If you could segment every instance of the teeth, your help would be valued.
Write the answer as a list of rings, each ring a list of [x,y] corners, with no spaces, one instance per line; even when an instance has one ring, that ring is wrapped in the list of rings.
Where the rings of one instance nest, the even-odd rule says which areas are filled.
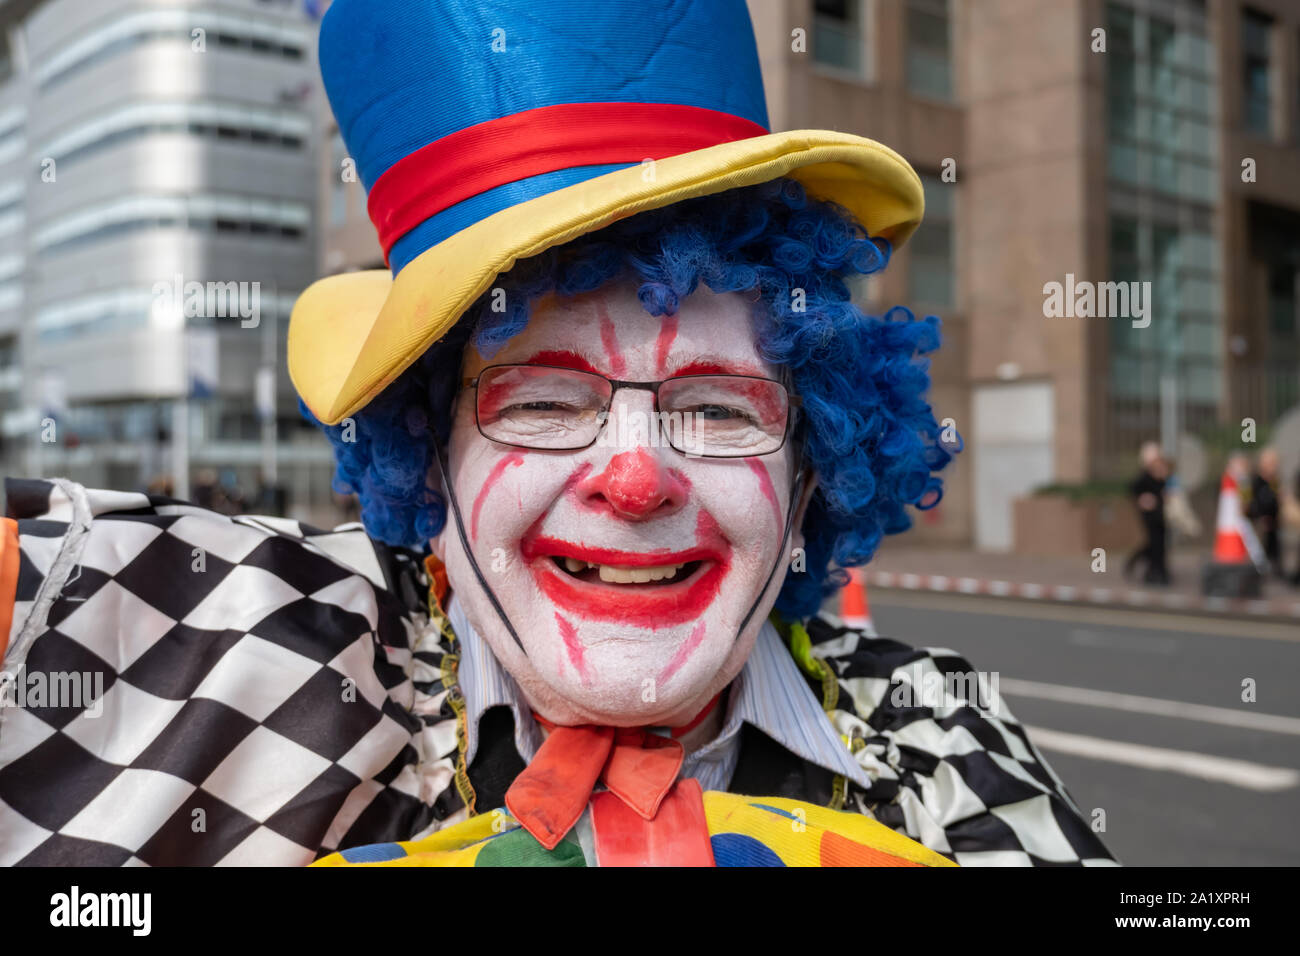
[[[628,567],[599,564],[566,557],[564,561],[566,569],[572,573],[577,573],[589,568],[596,569],[601,581],[608,583],[628,584],[635,583],[646,583],[663,580],[672,580],[685,563],[651,567]]]

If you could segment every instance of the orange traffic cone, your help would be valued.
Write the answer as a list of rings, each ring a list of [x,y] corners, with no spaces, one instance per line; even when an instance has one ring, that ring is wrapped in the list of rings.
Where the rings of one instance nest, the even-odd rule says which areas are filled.
[[[1251,525],[1242,512],[1239,484],[1245,479],[1244,462],[1233,459],[1222,476],[1216,521],[1216,532],[1211,563],[1204,569],[1203,590],[1206,595],[1233,597],[1257,597],[1260,593],[1262,578],[1260,571],[1265,562],[1263,551]]]
[[[865,587],[863,582],[864,576],[860,568],[847,569],[851,579],[842,591],[840,616],[846,626],[857,629],[862,629],[874,633]]]

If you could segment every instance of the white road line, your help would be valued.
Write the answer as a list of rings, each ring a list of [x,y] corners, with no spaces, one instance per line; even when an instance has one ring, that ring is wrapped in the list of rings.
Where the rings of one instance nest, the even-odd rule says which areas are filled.
[[[999,682],[999,690],[1012,697],[1019,696],[1172,717],[1300,736],[1300,718],[1240,711],[1234,709],[1033,681],[1002,677]]]
[[[1082,757],[1156,770],[1172,772],[1258,791],[1273,792],[1295,787],[1300,781],[1300,771],[1193,752],[1130,743],[1026,726],[1030,739],[1041,749]]]

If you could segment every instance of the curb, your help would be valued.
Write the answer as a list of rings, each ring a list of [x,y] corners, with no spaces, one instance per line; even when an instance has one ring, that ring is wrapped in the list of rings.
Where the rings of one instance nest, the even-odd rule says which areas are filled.
[[[1270,619],[1287,623],[1300,622],[1300,598],[1236,599],[1148,591],[1126,587],[1085,587],[1012,582],[1004,580],[865,570],[865,584],[873,588],[939,592],[1070,604],[1099,605],[1139,610],[1174,612],[1195,612],[1238,617],[1243,615],[1258,619]]]

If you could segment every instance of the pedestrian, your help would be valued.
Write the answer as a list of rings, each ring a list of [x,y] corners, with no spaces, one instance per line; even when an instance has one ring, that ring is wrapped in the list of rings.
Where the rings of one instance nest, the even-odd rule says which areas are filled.
[[[1300,539],[1300,468],[1296,470],[1291,494],[1284,494],[1281,503],[1280,524],[1296,533]],[[1293,587],[1300,588],[1300,540],[1297,540],[1294,568],[1288,580]]]
[[[1245,514],[1254,524],[1272,573],[1283,576],[1280,543],[1280,497],[1278,452],[1271,445],[1259,452],[1249,488]]]
[[[191,498],[193,502],[203,508],[214,509],[218,485],[218,479],[217,472],[210,468],[199,469],[192,487]]]
[[[1167,566],[1167,528],[1165,512],[1165,491],[1170,469],[1156,442],[1145,442],[1140,451],[1141,470],[1130,486],[1130,493],[1134,499],[1145,537],[1144,543],[1129,558],[1124,567],[1125,577],[1132,577],[1138,564],[1145,564],[1144,583],[1165,586],[1171,582]]]

